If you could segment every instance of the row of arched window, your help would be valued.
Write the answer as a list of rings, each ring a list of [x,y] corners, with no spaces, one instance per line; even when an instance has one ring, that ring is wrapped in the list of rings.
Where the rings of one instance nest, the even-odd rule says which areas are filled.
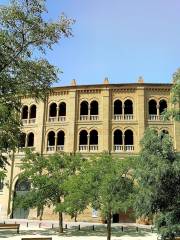
[[[113,110],[114,120],[132,120],[133,118],[134,110],[133,101],[129,99],[125,100],[124,102],[119,99],[118,99],[113,102]],[[86,101],[82,101],[80,104],[80,120],[98,120],[99,110],[99,105],[98,101],[94,100],[90,102]],[[57,121],[65,121],[66,119],[66,113],[67,111],[65,102],[60,102],[62,103],[57,104],[53,102],[49,105],[48,114],[48,121],[52,122]],[[151,99],[148,103],[148,108],[149,120],[160,120],[160,117],[164,110],[167,109],[167,102],[164,98],[159,101],[154,100],[156,99]],[[22,119],[24,123],[27,122],[33,123],[33,122],[36,117],[36,105],[31,105],[33,106],[29,107],[25,105],[22,109]]]
[[[116,129],[113,133],[113,141],[114,151],[133,151],[134,149],[134,134],[132,130],[128,129],[123,132],[122,130],[118,129]],[[90,131],[85,130],[81,130],[79,133],[79,151],[97,151],[98,149],[99,138],[98,131],[94,129]],[[50,131],[47,136],[47,151],[64,151],[65,139],[65,133],[62,129],[56,133],[54,131]],[[31,132],[27,134],[23,133],[22,132],[20,139],[20,147],[34,147],[34,133]],[[161,130],[160,134],[168,134],[168,130]]]

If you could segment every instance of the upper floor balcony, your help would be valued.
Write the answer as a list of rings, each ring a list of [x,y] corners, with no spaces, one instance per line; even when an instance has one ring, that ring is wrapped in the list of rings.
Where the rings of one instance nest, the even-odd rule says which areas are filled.
[[[21,115],[21,117],[23,125],[31,124],[35,124],[36,122],[36,105],[33,105],[29,107],[26,105],[25,104],[22,108]]]
[[[124,102],[122,102],[122,101],[118,99],[114,101],[113,108],[114,112],[113,119],[115,121],[132,121],[134,119],[133,110],[133,104],[132,100],[128,99]]]
[[[66,104],[65,102],[61,102],[58,106],[56,103],[51,103],[49,107],[48,121],[51,122],[65,122],[66,120]]]
[[[82,101],[80,104],[80,115],[79,120],[82,121],[95,121],[99,120],[99,105],[97,101],[94,100],[89,103],[86,101]]]
[[[167,108],[167,101],[163,99],[162,99],[159,101],[157,101],[153,99],[151,99],[148,103],[148,120],[151,121],[163,121],[164,119],[163,113]]]

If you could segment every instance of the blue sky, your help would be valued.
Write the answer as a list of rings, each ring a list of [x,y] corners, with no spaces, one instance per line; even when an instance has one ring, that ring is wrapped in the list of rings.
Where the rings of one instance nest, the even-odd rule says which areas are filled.
[[[67,39],[62,39],[58,45],[54,46],[53,51],[48,53],[47,57],[49,61],[64,71],[57,85],[69,85],[71,80],[75,78],[78,84],[97,84],[102,83],[105,77],[109,78],[110,83],[127,83],[136,82],[138,77],[142,75],[146,82],[159,83],[170,83],[172,75],[180,65],[180,0],[153,0],[149,1],[141,0],[48,0],[49,19],[56,19],[59,14],[63,12],[69,17],[73,18],[77,21],[73,27],[74,37]],[[6,0],[0,0],[1,4],[9,2]]]

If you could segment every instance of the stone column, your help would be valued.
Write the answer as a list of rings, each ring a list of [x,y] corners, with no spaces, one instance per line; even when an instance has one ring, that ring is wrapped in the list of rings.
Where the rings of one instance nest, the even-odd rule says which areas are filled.
[[[102,115],[103,123],[102,134],[98,134],[101,135],[102,139],[99,139],[99,151],[105,151],[109,152],[111,150],[111,146],[112,132],[110,128],[110,121],[112,118],[112,113],[110,108],[111,104],[111,99],[110,90],[108,88],[104,88],[102,91]],[[102,149],[100,149],[100,143],[102,143]]]
[[[79,116],[79,111],[77,111],[78,105],[77,107],[78,102],[77,101],[76,90],[75,89],[69,90],[68,98],[67,103],[67,112],[66,116],[67,116],[68,127],[66,132],[64,133],[69,136],[66,137],[66,152],[73,153],[76,151],[77,146],[78,130],[76,126],[76,121],[78,120]]]
[[[134,111],[134,116],[135,114],[134,120],[135,118],[138,122],[138,132],[134,132],[134,147],[136,152],[139,152],[140,150],[140,144],[139,146],[140,141],[142,138],[144,134],[145,128],[145,122],[148,115],[148,110],[146,106],[145,105],[145,91],[144,86],[138,86],[137,89],[137,103],[134,104],[138,107],[136,107],[136,111]]]

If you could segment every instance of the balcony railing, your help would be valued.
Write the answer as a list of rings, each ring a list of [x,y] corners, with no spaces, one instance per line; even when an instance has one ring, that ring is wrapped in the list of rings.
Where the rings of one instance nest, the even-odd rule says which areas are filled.
[[[97,115],[90,115],[90,120],[94,120],[95,121],[99,119],[99,116]]]
[[[114,150],[115,152],[119,152],[123,151],[123,145],[114,145]]]
[[[133,120],[133,114],[125,114],[124,116],[124,120]]]
[[[29,123],[32,124],[34,124],[36,122],[36,118],[31,118],[30,120],[29,118]]]
[[[88,151],[88,145],[79,145],[79,151]]]
[[[131,151],[129,152],[134,151],[134,145],[114,145],[114,151],[117,152],[129,151]]]
[[[66,121],[66,116],[59,116],[58,119],[58,121],[62,122]]]
[[[124,151],[130,151],[128,152],[134,151],[134,145],[125,145],[124,147]]]
[[[79,151],[84,152],[85,152],[92,151],[90,152],[98,151],[98,145],[88,145],[90,146],[86,145],[79,145]]]
[[[152,121],[163,121],[164,120],[164,116],[163,115],[159,115],[151,114],[149,116],[149,120]]]
[[[90,145],[89,148],[90,151],[98,151],[98,145]]]
[[[55,146],[47,146],[47,151],[50,152],[54,152],[55,150]]]
[[[22,121],[23,125],[29,124],[28,123],[28,119],[22,119]]]
[[[64,151],[64,145],[57,145],[57,151]]]
[[[99,115],[89,115],[91,116],[87,115],[80,115],[80,120],[82,121],[86,121],[90,120],[93,121],[97,121],[99,119]]]
[[[58,122],[56,121],[61,122],[67,121],[66,120],[66,116],[57,116],[59,117],[56,116],[54,117],[49,117],[49,122]]]
[[[88,119],[88,115],[80,115],[80,120],[83,121],[87,121]]]
[[[119,114],[115,114],[114,116],[114,120],[117,121],[121,121],[125,120],[130,121],[128,120],[133,120],[133,114],[124,114],[126,115]]]

